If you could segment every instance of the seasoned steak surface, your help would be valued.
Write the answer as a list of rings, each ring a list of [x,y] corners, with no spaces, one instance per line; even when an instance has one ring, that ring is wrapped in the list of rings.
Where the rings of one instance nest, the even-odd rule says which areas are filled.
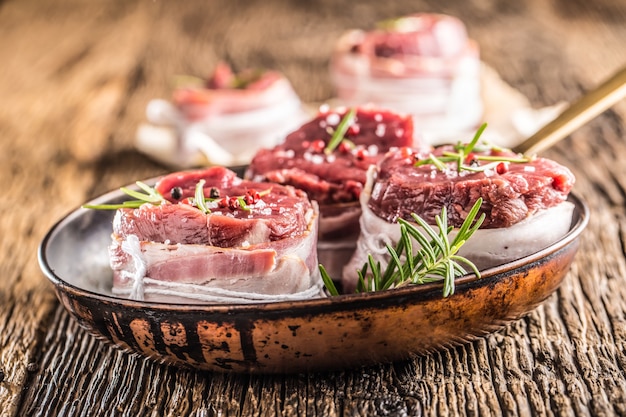
[[[487,215],[482,228],[499,228],[511,226],[540,210],[555,206],[565,200],[575,181],[574,177],[569,169],[549,159],[535,158],[523,163],[509,162],[472,161],[474,168],[490,166],[482,171],[458,170],[455,162],[446,162],[444,171],[432,164],[415,166],[416,161],[429,158],[429,153],[401,149],[389,153],[380,165],[368,205],[376,215],[390,222],[395,222],[399,217],[410,221],[411,213],[415,213],[431,224],[445,206],[450,225],[460,226],[478,197],[483,199],[481,211]],[[492,150],[474,154],[499,157],[503,159],[520,157],[510,151]],[[442,157],[446,151],[454,151],[453,146],[435,148],[433,155]]]
[[[317,117],[289,135],[283,143],[271,149],[265,149],[258,152],[250,163],[246,177],[256,181],[267,181],[291,185],[305,191],[311,200],[316,200],[322,205],[351,202],[357,201],[364,184],[368,167],[378,162],[389,149],[413,145],[413,120],[408,116],[372,108],[358,108],[345,134],[345,140],[331,152],[325,151],[334,132],[349,109],[321,110]]]
[[[208,169],[170,174],[160,179],[155,188],[168,201],[159,205],[146,204],[136,209],[119,209],[114,220],[114,234],[122,238],[135,234],[141,241],[177,244],[198,244],[222,247],[235,247],[243,245],[250,245],[298,236],[308,230],[313,210],[311,203],[304,192],[291,187],[277,184],[257,183],[238,178],[234,172],[222,167],[212,167]],[[204,194],[209,200],[205,203],[210,212],[204,213],[193,202],[196,186],[200,181],[204,181]]]

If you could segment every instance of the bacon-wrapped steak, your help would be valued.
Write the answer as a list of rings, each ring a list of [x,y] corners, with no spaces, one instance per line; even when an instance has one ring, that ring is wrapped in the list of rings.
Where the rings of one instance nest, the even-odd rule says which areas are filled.
[[[320,227],[321,236],[331,236],[336,233],[344,236],[352,231],[357,231],[360,212],[358,200],[366,179],[366,171],[370,165],[378,163],[389,149],[413,145],[413,123],[409,116],[371,107],[362,107],[350,110],[345,108],[331,110],[323,107],[315,118],[288,135],[284,142],[271,149],[263,149],[257,152],[250,164],[245,176],[255,181],[266,181],[283,184],[288,184],[305,191],[311,199],[319,203],[321,212]],[[345,130],[336,143],[332,144],[338,130]]]
[[[159,301],[210,302],[256,302],[319,297],[321,289],[316,250],[318,213],[317,205],[309,200],[304,192],[289,186],[241,180],[234,172],[222,167],[212,167],[204,170],[171,174],[160,179],[155,188],[164,199],[157,204],[147,203],[138,208],[119,208],[114,219],[112,241],[110,249],[111,265],[114,271],[114,293],[134,298]],[[199,202],[199,191],[204,193],[204,202]]]
[[[370,169],[367,183],[361,197],[362,217],[360,222],[361,230],[354,256],[344,269],[343,280],[344,289],[354,289],[358,278],[356,273],[371,254],[383,263],[388,262],[385,243],[396,244],[401,236],[397,222],[399,218],[412,221],[411,213],[417,214],[429,224],[434,224],[434,220],[445,206],[449,225],[459,227],[476,201],[481,197],[483,201],[480,211],[486,215],[483,225],[461,249],[459,254],[471,260],[480,270],[526,256],[550,245],[569,231],[574,205],[566,200],[575,180],[570,170],[554,161],[543,158],[527,158],[502,149],[491,149],[464,154],[451,146],[443,146],[430,152],[416,151],[406,148],[391,152],[378,166]]]
[[[480,68],[479,49],[476,43],[469,38],[464,24],[455,17],[439,14],[419,13],[383,22],[374,31],[352,30],[344,34],[337,43],[330,65],[332,80],[340,100],[350,106],[368,103],[413,115],[416,129],[425,134],[425,140],[434,140],[476,128],[483,114],[483,106],[480,88]]]
[[[278,71],[247,69],[235,74],[224,62],[218,64],[213,74],[206,80],[188,81],[173,91],[172,103],[162,100],[153,100],[148,104],[147,115],[150,125],[141,126],[138,133],[138,145],[168,163],[185,167],[209,164],[222,165],[235,165],[248,163],[257,149],[276,145],[290,131],[298,126],[307,117],[299,99],[288,79]],[[174,136],[174,147],[162,145],[162,150],[154,143],[167,142],[170,136]]]

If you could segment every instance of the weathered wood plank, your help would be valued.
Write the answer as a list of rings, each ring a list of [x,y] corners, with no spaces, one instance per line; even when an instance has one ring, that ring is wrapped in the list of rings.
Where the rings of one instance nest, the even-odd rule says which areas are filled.
[[[0,294],[0,332],[2,336],[0,369],[4,376],[0,389],[0,415],[13,415],[19,404],[19,398],[28,382],[29,372],[36,371],[44,334],[56,303],[52,290],[38,270],[36,255],[37,244],[51,225],[61,216],[84,201],[95,174],[78,164],[72,157],[81,155],[74,150],[85,144],[100,149],[110,133],[92,122],[108,124],[123,99],[121,86],[114,87],[110,80],[124,76],[124,61],[111,59],[115,45],[100,41],[105,38],[107,25],[99,25],[103,10],[94,9],[92,15],[63,3],[42,5],[38,2],[2,3],[0,10],[0,59],[3,63],[0,69],[0,132],[3,150],[0,160],[0,176],[8,187],[7,193],[11,196],[0,203],[0,229],[2,233],[0,272],[5,284]],[[102,60],[81,67],[81,62],[89,62],[92,45]],[[71,127],[89,122],[89,130],[78,131]],[[100,98],[97,108],[94,101],[85,102],[87,96]],[[123,56],[130,59],[134,52],[126,51]],[[45,402],[35,408],[46,410]]]

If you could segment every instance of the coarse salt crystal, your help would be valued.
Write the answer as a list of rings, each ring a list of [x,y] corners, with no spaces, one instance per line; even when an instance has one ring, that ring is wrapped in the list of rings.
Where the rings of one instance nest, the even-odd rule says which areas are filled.
[[[330,125],[332,126],[336,125],[340,122],[341,118],[340,118],[339,114],[335,113],[330,113],[326,118],[326,122]]]
[[[319,164],[323,163],[325,159],[324,155],[317,155],[317,154],[311,156],[311,162],[315,164]]]

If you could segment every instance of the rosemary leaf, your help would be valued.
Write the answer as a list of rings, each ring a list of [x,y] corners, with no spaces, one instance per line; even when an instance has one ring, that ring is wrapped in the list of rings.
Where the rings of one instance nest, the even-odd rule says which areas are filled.
[[[463,148],[459,150],[459,151],[457,159],[457,172],[461,172],[463,168],[464,164],[463,164],[466,158],[466,156],[465,149]]]
[[[145,203],[149,203],[155,205],[159,205],[167,201],[153,188],[140,181],[137,181],[136,184],[144,193],[124,187],[119,188],[121,191],[130,196],[135,198],[135,200],[130,200],[117,204],[113,204],[91,205],[87,204],[82,206],[82,208],[104,210],[114,210],[122,208],[138,208]]]
[[[447,255],[450,251],[450,243],[447,237],[449,230],[447,223],[447,211],[444,205],[440,216],[436,216],[435,221],[439,230],[438,239],[439,237],[438,244],[440,241],[440,246],[442,253]]]
[[[82,205],[82,208],[100,210],[115,210],[125,208],[138,208],[147,202],[140,200],[131,200],[118,204],[112,204],[90,205],[88,204]]]
[[[432,243],[426,246],[428,247],[432,247],[434,251],[439,251],[439,253],[445,253],[445,245],[442,240],[441,236],[439,236],[437,232],[420,217],[414,213],[412,216],[414,219],[423,229],[430,238]],[[444,205],[441,212],[441,216],[447,216],[447,211]],[[436,216],[436,222],[438,217]]]
[[[463,147],[463,152],[466,156],[467,155],[472,152],[477,143],[487,126],[487,123],[483,123],[476,132],[471,142]]]
[[[487,155],[476,155],[476,159],[486,161],[502,162],[521,163],[529,162],[531,159],[527,157],[518,157],[520,158],[507,157]]]
[[[160,197],[160,196],[153,187],[151,187],[144,183],[140,181],[136,181],[136,185],[140,188],[147,194],[154,197]]]
[[[406,230],[406,226],[401,226],[401,240],[407,254],[412,254],[414,253],[412,241],[409,234]],[[409,274],[411,274],[415,267],[416,261],[416,257],[412,256],[406,256],[406,268]]]
[[[154,202],[152,196],[148,194],[144,194],[140,192],[124,187],[121,187],[120,190],[122,191],[126,194],[139,200],[146,202]]]
[[[368,291],[375,291],[379,289],[380,275],[379,270],[380,272],[380,264],[375,262],[373,257],[370,253],[368,256],[368,262],[369,266],[372,271],[373,275],[372,279],[368,282]]]
[[[195,206],[204,214],[210,213],[210,209],[206,206],[206,202],[204,192],[204,184],[207,182],[202,178],[196,185],[195,189],[194,202]]]
[[[354,118],[356,114],[356,108],[351,108],[344,116],[339,124],[335,130],[324,151],[328,155],[332,153],[339,145],[344,139],[346,133]]]
[[[437,157],[431,153],[428,158],[416,161],[414,164],[415,167],[426,165],[434,165],[438,168],[436,169],[445,170],[447,169],[445,163],[450,162],[456,162],[458,159],[458,153],[447,152],[443,152],[443,155]]]
[[[245,211],[251,211],[251,209],[246,202],[244,197],[242,196],[238,196],[237,199],[240,209],[244,210]]]
[[[335,296],[339,295],[339,293],[332,279],[327,272],[322,264],[320,264],[319,267],[322,279],[326,288],[331,296]]]
[[[434,246],[421,231],[414,226],[403,219],[399,219],[399,221],[407,225],[407,231],[418,243],[421,248],[420,253],[421,251],[425,263],[432,264],[437,257],[437,254]]]
[[[480,272],[474,263],[469,260],[466,258],[456,255],[454,255],[450,258],[453,259],[459,267],[462,274],[464,275],[467,273],[465,269],[459,266],[462,262],[464,264],[471,269],[474,274],[478,277],[480,277]]]
[[[357,293],[362,292],[368,292],[369,290],[367,286],[366,279],[366,271],[365,274],[362,270],[358,270],[360,271],[357,271],[358,275],[357,289],[356,290]]]
[[[394,262],[392,257],[392,261],[388,263],[386,268],[380,279],[385,282],[393,282],[395,279],[396,269],[399,265]],[[393,250],[397,253],[402,253],[404,250],[404,240],[400,239],[397,243],[395,249],[388,244],[386,246],[388,251]],[[406,230],[403,230],[402,226],[400,226],[400,230],[401,234],[406,232]]]
[[[389,245],[387,246],[388,252],[391,257],[390,263],[394,263],[394,267],[398,272],[398,277],[393,281],[399,280],[399,282],[403,282],[407,279],[403,265],[397,252]],[[389,288],[395,282],[389,281],[390,282],[380,283],[378,288],[385,289]]]
[[[448,297],[454,293],[455,281],[455,273],[454,262],[451,258],[447,262],[446,275],[444,279],[444,285],[443,296]]]
[[[479,198],[474,204],[468,213],[465,220],[459,229],[454,239],[451,244],[451,246],[456,247],[460,247],[467,240],[467,236],[473,234],[482,224],[485,218],[484,212],[476,222],[475,219],[483,203],[483,199]]]
[[[446,171],[447,167],[444,162],[448,162],[448,160],[444,160],[440,159],[431,153],[429,156],[429,160],[430,159],[432,164],[436,166],[435,167],[441,171]]]
[[[468,166],[464,165],[462,169],[467,171],[474,172],[483,172],[492,169],[496,169],[497,165],[503,161],[497,162],[494,161],[488,164],[480,166],[475,167],[471,166]]]

